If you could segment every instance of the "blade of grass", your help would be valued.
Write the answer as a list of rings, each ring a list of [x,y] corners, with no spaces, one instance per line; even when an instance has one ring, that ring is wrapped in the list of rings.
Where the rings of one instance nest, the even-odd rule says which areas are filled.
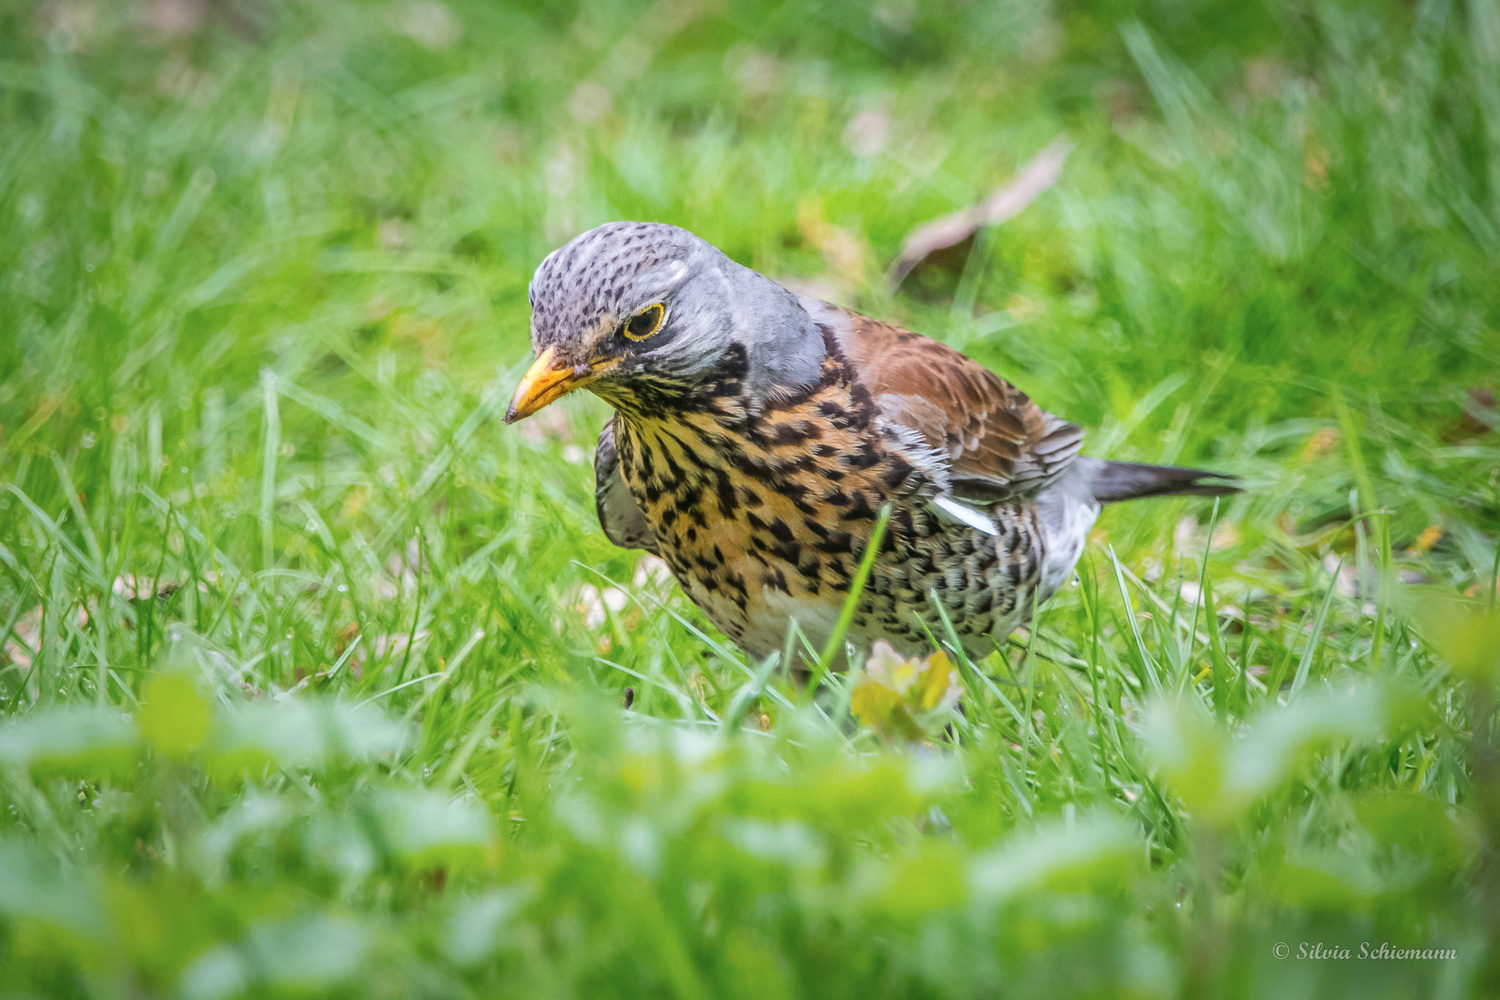
[[[1140,630],[1125,579],[1124,571],[1112,545],[1107,548],[1114,570],[1118,588],[1124,603],[1127,619],[1141,665],[1153,693],[1161,694],[1162,687],[1155,663],[1147,651]]]
[[[885,534],[891,511],[889,505],[884,505],[881,509],[866,546],[841,612],[810,677],[807,686],[808,694],[816,690],[837,656],[847,629],[852,620]]]
[[[262,471],[259,515],[261,530],[261,570],[270,570],[275,562],[274,528],[275,520],[277,463],[280,448],[281,428],[275,372],[265,368],[261,375],[263,416],[262,425]]]
[[[1312,664],[1321,642],[1329,609],[1337,589],[1338,576],[1343,564],[1342,557],[1336,565],[1323,600],[1318,609],[1306,644],[1300,659],[1290,687],[1289,697],[1294,698],[1306,683]]]

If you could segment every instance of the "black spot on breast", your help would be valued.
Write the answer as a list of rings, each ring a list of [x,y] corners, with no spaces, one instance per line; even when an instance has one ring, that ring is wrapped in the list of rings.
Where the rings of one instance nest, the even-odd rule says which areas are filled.
[[[846,454],[845,459],[846,464],[853,468],[860,469],[871,468],[880,462],[881,458],[880,454],[871,442],[865,441],[851,452]]]
[[[914,470],[910,464],[900,457],[893,455],[889,460],[886,468],[883,472],[881,478],[883,485],[889,490],[893,491],[903,485]]]
[[[806,485],[796,480],[789,480],[780,484],[780,493],[795,503],[808,493],[808,489]]]
[[[716,477],[716,498],[718,503],[720,515],[726,519],[733,517],[738,507],[736,492],[728,474],[722,470],[718,470]]]
[[[765,479],[765,471],[760,467],[760,463],[750,457],[750,453],[742,448],[731,445],[718,452],[718,457],[731,465],[740,472],[760,480]]]
[[[783,571],[780,567],[774,567],[761,575],[761,584],[781,592],[789,594],[790,589]]]
[[[801,490],[794,496],[790,497],[797,510],[808,518],[813,519],[817,517],[822,513],[813,501],[808,499],[804,495],[806,490]]]
[[[660,459],[665,467],[668,479],[673,482],[680,481],[683,477],[683,471],[672,455],[670,449],[662,448],[658,454]],[[673,441],[684,451],[688,450],[682,441],[669,434]]]
[[[746,584],[742,575],[734,571],[729,571],[723,574],[722,580],[726,588],[735,591],[738,595],[738,603],[743,608],[748,592]]]
[[[818,550],[823,553],[832,554],[851,553],[853,537],[850,532],[832,531],[817,545]]]
[[[856,490],[852,497],[847,510],[840,514],[842,520],[873,520],[876,516],[876,511],[872,508],[864,491]]]
[[[773,445],[782,446],[798,444],[819,436],[819,430],[815,424],[809,421],[796,421],[779,423],[773,426],[769,438]]]

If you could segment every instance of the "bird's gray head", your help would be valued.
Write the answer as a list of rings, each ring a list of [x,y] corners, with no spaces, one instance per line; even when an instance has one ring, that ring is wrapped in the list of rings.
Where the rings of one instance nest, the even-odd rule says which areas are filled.
[[[506,417],[508,423],[523,418],[576,388],[586,387],[627,414],[688,399],[702,387],[737,382],[752,405],[776,393],[797,391],[816,382],[824,353],[822,337],[794,294],[767,278],[732,261],[712,245],[685,230],[661,223],[615,222],[589,230],[548,255],[536,271],[528,291],[532,310],[531,339],[537,358],[518,387]]]

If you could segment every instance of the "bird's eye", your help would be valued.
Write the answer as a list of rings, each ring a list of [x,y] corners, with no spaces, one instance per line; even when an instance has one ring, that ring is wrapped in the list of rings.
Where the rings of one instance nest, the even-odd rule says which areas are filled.
[[[634,315],[624,324],[622,331],[627,338],[633,340],[643,340],[655,334],[661,327],[665,314],[665,306],[659,303],[650,306]]]

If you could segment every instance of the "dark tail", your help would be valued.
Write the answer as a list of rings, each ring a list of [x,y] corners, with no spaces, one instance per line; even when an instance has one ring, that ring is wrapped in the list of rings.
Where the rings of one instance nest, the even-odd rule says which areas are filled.
[[[1091,480],[1092,496],[1101,504],[1133,499],[1164,496],[1221,496],[1242,492],[1241,480],[1235,476],[1195,469],[1113,461],[1101,461]]]

